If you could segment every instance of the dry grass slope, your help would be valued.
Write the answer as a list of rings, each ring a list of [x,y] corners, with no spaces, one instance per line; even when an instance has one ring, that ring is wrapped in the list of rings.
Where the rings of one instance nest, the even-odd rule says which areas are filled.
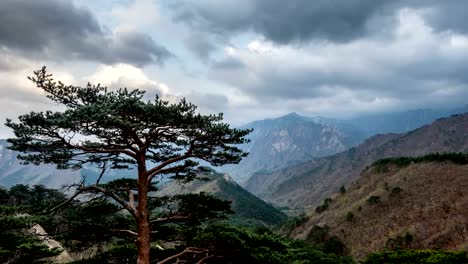
[[[412,163],[407,166],[399,166],[389,163],[384,166],[373,166],[363,172],[360,178],[350,185],[344,193],[334,194],[328,209],[319,214],[314,211],[309,212],[309,220],[293,232],[293,236],[297,238],[305,238],[314,225],[327,225],[331,227],[330,232],[340,238],[347,246],[350,254],[360,260],[370,253],[383,249],[389,245],[389,239],[399,236],[403,237],[408,233],[412,235],[412,240],[406,247],[418,249],[468,250],[468,166],[446,162],[432,162]],[[378,201],[368,201],[371,196],[379,197]]]

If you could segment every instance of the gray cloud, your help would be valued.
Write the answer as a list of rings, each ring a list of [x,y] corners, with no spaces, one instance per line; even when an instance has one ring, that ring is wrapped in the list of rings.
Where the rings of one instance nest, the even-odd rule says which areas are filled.
[[[110,33],[101,27],[94,16],[86,9],[78,8],[68,1],[50,0],[39,1],[19,0],[2,0],[0,4],[0,47],[25,53],[41,58],[64,60],[69,58],[93,60],[106,63],[124,62],[140,66],[154,62],[161,63],[172,55],[166,48],[157,44],[149,35],[135,32]]]
[[[229,102],[228,98],[224,95],[220,94],[206,93],[200,93],[192,91],[192,92],[186,95],[186,98],[193,103],[199,106],[199,111],[206,113],[216,113],[223,112],[229,108]]]
[[[453,30],[461,32],[468,32],[468,25],[465,21],[468,4],[465,0],[397,0],[393,1],[375,0],[317,0],[313,1],[305,0],[257,0],[243,1],[233,0],[201,1],[180,0],[170,6],[177,11],[175,17],[177,21],[184,21],[193,26],[211,33],[230,35],[251,30],[278,44],[287,44],[293,42],[307,42],[311,40],[318,40],[342,43],[365,37],[371,34],[392,28],[394,23],[389,17],[402,8],[424,8],[428,10],[428,22],[437,30]]]
[[[346,41],[364,36],[369,29],[366,22],[378,12],[387,1],[379,0],[349,0],[345,1],[335,0],[318,0],[314,1],[300,0],[283,1],[279,0],[263,0],[241,1],[230,0],[210,1],[181,1],[180,5],[174,5],[178,10],[177,19],[185,21],[211,32],[230,34],[237,31],[252,30],[263,35],[274,42],[284,44],[293,41],[305,41],[315,38],[340,42]]]
[[[299,45],[276,45],[268,41],[255,41],[248,45],[248,49],[233,50],[212,66],[211,78],[226,82],[262,104],[276,104],[288,101],[301,102],[305,102],[302,107],[311,108],[316,112],[322,111],[351,112],[399,109],[405,108],[463,104],[463,98],[468,97],[468,79],[466,73],[468,66],[468,35],[461,34],[457,31],[435,30],[430,26],[432,17],[428,16],[427,10],[405,9],[394,15],[395,26],[389,30],[386,37],[375,36],[354,40],[347,43],[315,42]]]
[[[468,33],[468,25],[466,22],[466,11],[468,8],[468,2],[464,0],[446,0],[442,1],[436,0],[408,0],[408,4],[409,6],[413,5],[414,6],[428,9],[427,19],[430,25],[437,30],[442,31],[448,30],[453,31],[464,33]]]
[[[215,46],[214,41],[211,37],[211,36],[205,33],[201,32],[192,32],[184,41],[185,46],[191,51],[199,58],[203,61],[208,61],[212,52],[216,50],[216,44]]]

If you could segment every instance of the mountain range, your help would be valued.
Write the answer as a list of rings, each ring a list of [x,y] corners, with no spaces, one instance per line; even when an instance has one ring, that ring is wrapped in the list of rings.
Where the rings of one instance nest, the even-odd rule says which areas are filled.
[[[364,141],[367,136],[379,132],[391,131],[396,132],[406,131],[416,126],[430,122],[438,117],[453,113],[465,112],[468,107],[445,110],[416,110],[402,113],[382,114],[346,120],[341,120],[319,117],[307,117],[292,113],[278,118],[255,121],[241,128],[255,128],[250,135],[251,142],[240,147],[250,153],[240,164],[221,167],[222,171],[227,173],[249,191],[268,202],[280,207],[299,208],[316,206],[323,199],[342,186],[348,184],[358,177],[362,170],[376,160],[387,157],[419,155],[434,152],[466,151],[468,130],[466,114],[439,120],[431,125],[427,125],[413,131],[398,134],[394,133],[372,136]],[[0,139],[0,184],[7,187],[18,183],[41,184],[56,188],[69,183],[79,181],[84,174],[89,182],[96,178],[99,172],[96,168],[88,167],[78,170],[56,170],[52,165],[21,165],[16,157],[17,153],[7,149],[7,142]],[[123,172],[115,171],[104,176],[109,180],[118,177]]]
[[[383,158],[405,156],[415,156],[438,152],[468,152],[468,113],[440,119],[432,123],[406,133],[394,134],[396,133],[373,136],[357,146],[331,156],[312,160],[304,163],[268,173],[256,173],[245,184],[246,189],[263,199],[278,206],[286,206],[292,208],[315,207],[322,200],[334,192],[358,178],[362,170],[376,161]]]
[[[241,127],[242,129],[253,128],[253,132],[247,137],[252,141],[242,147],[244,151],[249,152],[249,155],[240,162],[240,164],[224,166],[222,170],[230,174],[237,181],[241,184],[248,180],[253,173],[258,172],[267,172],[298,164],[305,161],[318,157],[328,156],[347,149],[363,140],[365,135],[352,126],[334,120],[314,119],[298,115],[297,113],[292,113],[281,117],[273,119],[267,119],[253,122]]]
[[[439,118],[446,117],[454,114],[468,112],[468,105],[462,108],[444,109],[423,109],[391,113],[384,113],[362,116],[344,120],[320,117],[310,117],[302,116],[296,113],[291,113],[277,118],[254,121],[239,128],[253,128],[253,132],[249,136],[251,142],[242,146],[243,150],[249,152],[249,156],[243,159],[240,164],[224,166],[221,170],[228,173],[237,181],[244,186],[252,175],[256,173],[266,173],[292,166],[314,159],[332,155],[348,149],[361,143],[367,138],[378,134],[391,133],[404,133],[430,123]]]

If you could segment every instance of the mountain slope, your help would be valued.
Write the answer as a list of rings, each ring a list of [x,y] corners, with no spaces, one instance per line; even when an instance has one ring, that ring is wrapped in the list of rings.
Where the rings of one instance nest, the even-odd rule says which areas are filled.
[[[7,149],[8,143],[4,140],[0,140],[0,185],[8,187],[18,183],[31,185],[38,184],[42,184],[50,187],[57,188],[64,184],[68,184],[72,182],[80,180],[80,172],[71,170],[58,170],[52,165],[42,165],[38,166],[32,165],[21,165],[19,160],[17,158],[18,153]]]
[[[173,181],[168,183],[162,187],[158,194],[162,196],[167,195],[171,195],[187,193],[197,193],[204,192],[209,193],[220,199],[227,200],[232,202],[232,210],[236,213],[235,217],[239,220],[243,221],[247,220],[254,223],[260,223],[270,225],[276,225],[286,220],[287,216],[277,209],[261,200],[241,187],[230,177],[226,174],[222,174],[213,172],[203,180],[197,180],[184,184]]]
[[[316,119],[301,116],[295,113],[293,113],[274,119],[267,119],[253,122],[242,127],[243,128],[254,128],[253,132],[249,135],[250,143],[241,147],[246,151],[249,152],[249,156],[245,158],[237,165],[232,165],[224,166],[222,170],[229,173],[235,180],[241,183],[245,182],[253,173],[261,171],[267,172],[297,164],[313,158],[327,156],[344,150],[358,143],[364,138],[364,134],[355,129],[351,125],[343,124],[329,120]]]
[[[280,206],[299,207],[316,206],[321,200],[358,177],[360,172],[367,166],[382,158],[404,156],[417,156],[437,152],[468,152],[468,113],[438,120],[431,124],[403,134],[396,134],[378,135],[370,138],[358,146],[332,156],[306,162],[299,165],[269,173],[257,173],[245,184],[246,189],[269,202]]]
[[[373,166],[363,172],[362,176],[347,188],[346,192],[333,195],[327,209],[321,213],[309,211],[309,220],[293,232],[294,237],[306,238],[314,225],[329,226],[331,235],[335,235],[348,246],[349,253],[360,260],[369,253],[381,250],[385,248],[394,249],[401,247],[420,249],[468,250],[468,172],[467,157],[464,164],[455,164],[449,161],[437,162],[412,162],[403,166],[398,163],[387,162],[379,165]]]
[[[82,178],[82,176],[86,177],[86,182],[94,182],[100,174],[100,170],[98,168],[90,166],[85,167],[79,170],[58,170],[54,165],[46,164],[42,164],[37,166],[32,164],[26,165],[22,165],[20,160],[17,159],[18,152],[7,149],[8,143],[4,140],[0,140],[0,186],[9,187],[16,184],[24,184],[33,185],[40,184],[50,188],[56,188],[73,183],[79,182]],[[104,175],[103,182],[104,182],[121,177],[118,175],[127,176],[129,171],[121,170],[111,170]]]

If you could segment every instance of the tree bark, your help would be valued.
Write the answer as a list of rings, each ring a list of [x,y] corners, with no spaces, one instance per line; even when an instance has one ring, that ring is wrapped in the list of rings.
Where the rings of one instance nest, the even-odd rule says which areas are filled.
[[[138,232],[137,245],[138,253],[137,264],[150,264],[150,239],[151,234],[147,204],[147,199],[149,184],[146,174],[146,167],[144,155],[138,161],[138,195],[137,218],[137,224]]]

